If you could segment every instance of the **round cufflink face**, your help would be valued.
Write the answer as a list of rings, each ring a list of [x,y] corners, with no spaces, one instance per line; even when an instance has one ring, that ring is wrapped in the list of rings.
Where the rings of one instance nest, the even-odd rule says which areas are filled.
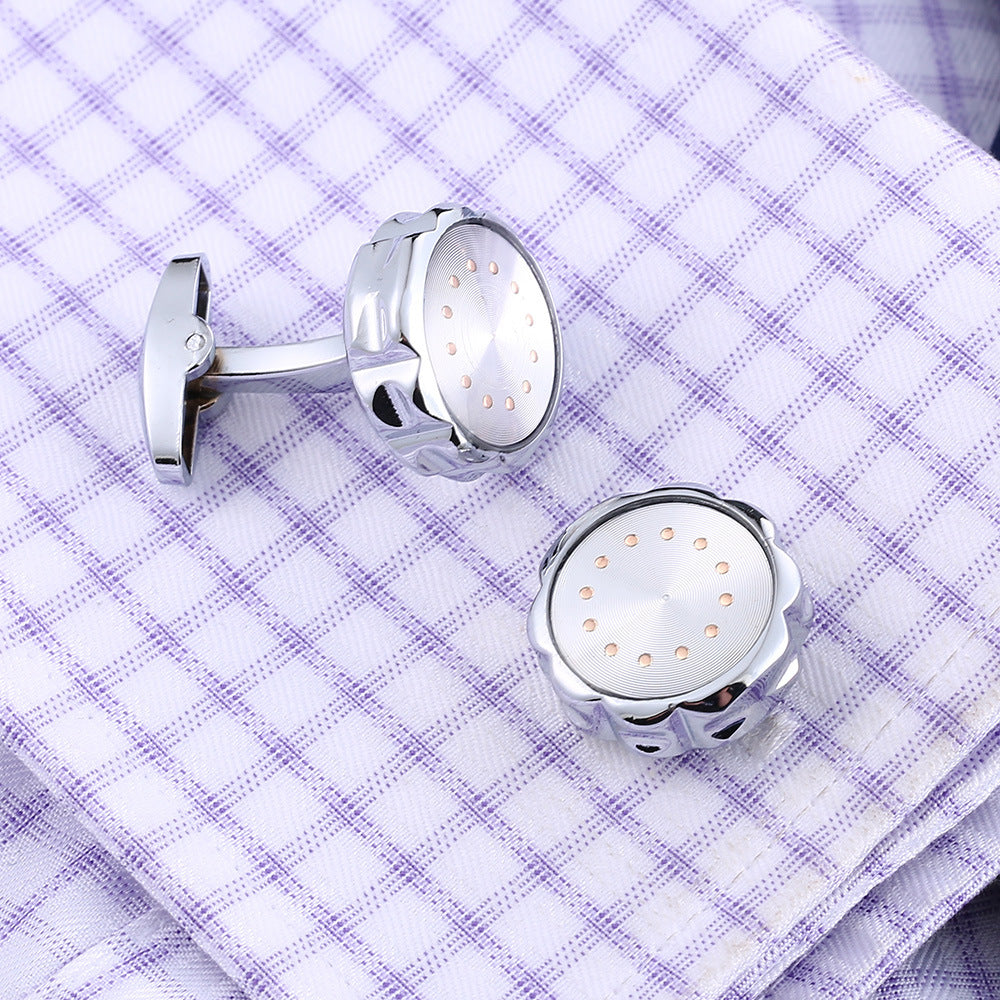
[[[502,229],[484,220],[455,223],[443,234],[431,253],[425,285],[424,322],[429,358],[446,410],[469,439],[484,448],[511,451],[530,441],[546,419],[556,390],[559,348],[555,318],[535,266]]]
[[[774,589],[773,571],[765,548],[746,525],[715,508],[689,501],[662,499],[627,506],[594,527],[564,559],[552,588],[549,618],[556,647],[578,675],[597,690],[626,699],[684,695],[724,675],[749,652],[760,637],[771,612]]]
[[[529,632],[543,664],[573,721],[582,728],[608,738],[616,738],[645,754],[676,754],[696,746],[712,746],[749,731],[766,715],[774,696],[796,675],[796,657],[812,611],[796,566],[775,542],[773,525],[751,506],[722,499],[704,487],[683,485],[606,501],[573,523],[557,541],[543,565],[540,590],[529,615]]]
[[[501,467],[519,468],[550,425],[559,395],[562,365],[560,332],[551,299],[537,264],[514,233],[493,217],[466,208],[445,206],[419,216],[396,216],[378,230],[372,243],[359,250],[348,284],[345,312],[345,341],[356,389],[376,431],[404,461],[419,472],[469,480]]]

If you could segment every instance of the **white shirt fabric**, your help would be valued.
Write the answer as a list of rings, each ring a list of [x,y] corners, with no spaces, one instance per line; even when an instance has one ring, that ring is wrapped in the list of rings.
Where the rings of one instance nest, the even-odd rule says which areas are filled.
[[[987,816],[999,783],[997,429],[1000,179],[996,162],[915,102],[818,19],[779,0],[532,4],[504,1],[47,5],[23,1],[3,7],[0,85],[4,513],[0,571],[7,639],[0,654],[0,734],[124,881],[54,908],[53,928],[107,905],[108,920],[76,935],[16,917],[32,888],[11,879],[0,955],[66,937],[61,968],[27,964],[36,996],[143,996],[141,989],[267,998],[712,997],[870,994],[932,930],[928,907],[943,919],[1000,870]],[[515,226],[550,278],[565,337],[566,387],[554,430],[526,471],[471,486],[417,478],[382,451],[350,396],[239,398],[204,429],[194,486],[168,491],[152,480],[137,407],[138,342],[157,278],[173,253],[205,249],[213,262],[213,326],[220,343],[279,343],[337,331],[350,259],[384,217],[449,199],[493,210]],[[762,507],[780,527],[815,598],[818,618],[786,707],[742,745],[663,763],[579,736],[561,714],[527,644],[523,621],[541,557],[566,521],[609,494],[694,480]],[[164,969],[177,953],[208,977],[180,987]],[[870,918],[880,894],[896,902],[884,932]],[[11,831],[29,819],[14,805]]]

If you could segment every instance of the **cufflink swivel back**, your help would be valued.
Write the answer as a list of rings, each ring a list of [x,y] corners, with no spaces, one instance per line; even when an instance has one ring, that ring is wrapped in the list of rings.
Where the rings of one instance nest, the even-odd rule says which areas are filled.
[[[207,259],[202,254],[173,258],[160,280],[146,325],[142,366],[142,390],[147,444],[158,480],[187,486],[192,478],[198,417],[228,391],[301,392],[338,391],[353,385],[376,432],[405,463],[420,473],[467,481],[490,471],[521,467],[553,420],[561,382],[561,339],[553,305],[540,269],[518,238],[492,215],[445,204],[422,214],[404,213],[387,220],[356,255],[345,293],[343,334],[289,345],[217,348],[209,322],[210,279]]]
[[[685,484],[609,499],[587,512],[564,531],[542,562],[540,589],[529,612],[528,635],[570,719],[583,730],[649,755],[672,756],[697,747],[711,747],[743,736],[761,722],[798,671],[798,652],[811,623],[812,605],[794,561],[777,545],[774,526],[761,512],[744,503],[723,499],[704,487]]]

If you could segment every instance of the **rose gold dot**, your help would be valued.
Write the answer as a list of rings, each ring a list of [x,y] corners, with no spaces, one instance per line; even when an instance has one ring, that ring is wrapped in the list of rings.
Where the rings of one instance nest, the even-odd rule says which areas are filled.
[[[638,541],[638,537],[634,534],[630,534],[625,537],[624,541],[627,547],[634,547]]]
[[[471,272],[476,272],[477,268],[476,262],[470,258],[466,264],[467,269]]]
[[[580,589],[579,594],[582,599],[587,600],[591,599],[594,593],[593,588],[589,586],[585,586]]]
[[[707,539],[703,538],[697,538],[694,542],[694,547],[699,550],[704,550],[707,546]]]
[[[442,309],[442,314],[446,319],[450,319],[453,315],[453,311],[450,306],[445,305]]]
[[[539,357],[536,350],[531,350],[529,354],[529,358],[532,363],[537,363]]]
[[[609,564],[609,560],[607,556],[601,555],[595,559],[595,566],[600,569],[606,568]]]
[[[689,649],[685,646],[679,646],[675,651],[675,656],[679,659],[686,659],[689,654]]]
[[[724,593],[720,595],[719,601],[720,605],[726,607],[730,606],[733,602],[733,595],[730,593]]]
[[[525,393],[530,393],[531,389],[531,385],[529,381],[525,380],[522,384],[522,391]]]
[[[606,655],[611,656],[615,656],[618,651],[618,645],[615,643],[608,643],[604,649]]]
[[[505,408],[509,411],[514,410],[515,406],[515,402],[513,398],[508,396],[505,400]]]
[[[454,288],[458,288],[460,283],[457,275],[451,275],[449,279],[449,284]]]
[[[463,375],[461,379],[461,383],[462,387],[467,389],[471,387],[472,383],[471,377],[467,375]]]
[[[584,630],[588,632],[592,632],[596,629],[597,625],[596,620],[592,618],[588,618],[583,622],[583,626]]]
[[[664,540],[671,540],[674,536],[674,529],[668,527],[663,529],[660,533],[660,537]]]
[[[527,326],[533,326],[533,316],[530,314],[526,314],[525,319]]]
[[[518,294],[519,290],[519,284],[515,281],[511,281],[510,285],[510,289],[513,294]]]
[[[493,404],[493,399],[491,395],[487,394],[483,398],[483,407],[487,409],[491,408]]]
[[[710,624],[705,627],[704,631],[706,636],[710,638],[714,638],[718,636],[719,630],[718,626],[714,624]]]
[[[730,568],[727,562],[722,561],[717,563],[715,568],[718,574],[727,574]]]
[[[638,658],[638,664],[643,667],[647,667],[651,665],[652,661],[651,655],[647,653],[643,653]]]
[[[454,342],[449,342],[446,346],[447,353],[453,357],[457,352],[457,347]]]
[[[489,265],[489,269],[492,274],[496,275],[498,272],[498,266],[496,262],[491,261]]]

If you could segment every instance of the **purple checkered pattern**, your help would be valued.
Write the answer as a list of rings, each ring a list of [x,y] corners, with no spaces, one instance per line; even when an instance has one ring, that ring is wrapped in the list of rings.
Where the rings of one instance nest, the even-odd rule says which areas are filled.
[[[0,733],[175,925],[105,927],[114,960],[133,972],[147,940],[194,941],[251,997],[730,998],[837,982],[871,902],[931,871],[945,849],[978,851],[981,876],[925,885],[912,901],[937,906],[936,926],[1000,867],[974,826],[1000,781],[996,679],[1000,546],[998,435],[1000,180],[997,165],[920,107],[816,20],[780,0],[563,0],[185,3],[12,1],[0,7],[2,468]],[[171,254],[205,248],[213,259],[215,331],[221,343],[299,339],[336,330],[352,253],[386,215],[444,200],[490,208],[516,225],[550,277],[566,340],[566,393],[553,433],[525,473],[468,486],[415,478],[381,450],[350,397],[239,399],[204,430],[196,484],[186,491],[158,488],[146,463],[136,402],[138,339],[158,275]],[[573,732],[528,650],[523,621],[542,554],[565,521],[606,495],[689,479],[759,504],[777,521],[817,600],[817,626],[787,708],[742,746],[665,763],[638,759]],[[851,988],[874,990],[905,956],[889,934]],[[70,964],[52,975],[52,996],[79,990]]]
[[[74,816],[7,750],[0,750],[0,995],[6,998],[29,997],[33,1000],[81,1000],[109,996],[112,987],[133,1000],[241,1000],[243,994],[206,957],[169,916],[151,900],[117,862],[82,829]]]
[[[882,985],[876,1000],[993,1000],[1000,992],[1000,938],[997,934],[997,913],[1000,908],[1000,882],[971,902],[944,928],[929,941]]]
[[[1000,9],[994,0],[804,0],[814,10],[834,26],[916,98],[978,144],[989,149],[1000,127]]]
[[[809,916],[809,922],[827,928],[826,936],[809,951],[800,946],[803,956],[777,976],[766,958],[743,984],[743,995],[759,995],[756,989],[747,989],[748,983],[771,983],[761,994],[771,1000],[815,997],[820,991],[844,999],[892,994],[893,982],[880,984],[889,970],[899,967],[899,977],[916,943],[930,937],[953,913],[987,884],[1000,868],[1000,797],[995,793],[982,800],[1000,752],[1000,744],[993,740],[973,753],[872,853],[864,867]],[[931,965],[915,963],[906,978],[911,1000],[924,997],[918,976],[920,969],[934,970]],[[947,938],[965,921],[962,915],[940,935]],[[1000,966],[990,967],[983,951],[984,967],[995,977]],[[972,904],[984,918],[986,909],[978,900]],[[925,985],[932,988],[937,980],[929,974]],[[780,951],[782,962],[790,955],[786,946]],[[986,989],[991,979],[979,977]]]

